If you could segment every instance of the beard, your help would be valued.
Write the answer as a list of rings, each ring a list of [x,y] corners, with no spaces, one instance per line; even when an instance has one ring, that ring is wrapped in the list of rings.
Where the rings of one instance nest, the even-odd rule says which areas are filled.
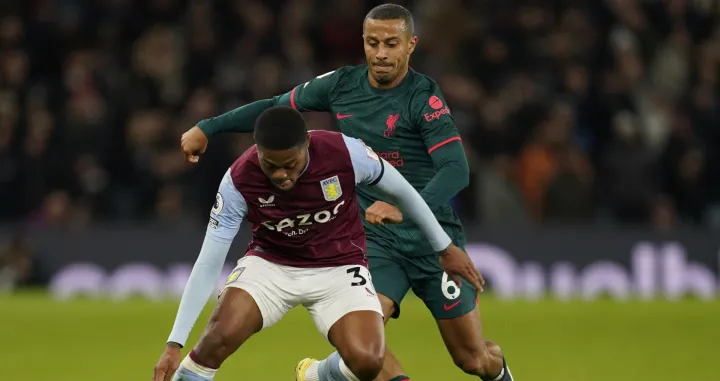
[[[378,84],[383,85],[388,85],[392,83],[396,78],[396,76],[392,73],[373,73],[373,77]]]

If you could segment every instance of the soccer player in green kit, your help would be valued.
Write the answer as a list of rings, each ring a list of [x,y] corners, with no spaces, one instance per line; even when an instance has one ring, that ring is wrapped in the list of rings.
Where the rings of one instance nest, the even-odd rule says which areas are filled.
[[[317,77],[280,96],[251,103],[219,116],[202,121],[183,135],[181,144],[188,161],[197,162],[207,146],[207,136],[225,132],[251,132],[256,118],[265,110],[276,105],[288,105],[300,111],[325,111],[335,115],[340,132],[361,139],[402,174],[421,194],[456,245],[463,248],[465,239],[461,222],[449,205],[449,200],[469,183],[467,159],[450,111],[437,85],[432,79],[409,68],[409,59],[418,41],[414,33],[413,17],[407,9],[395,4],[383,4],[371,10],[364,20],[363,37],[367,65],[344,67]],[[391,317],[399,318],[401,301],[410,289],[423,300],[434,316],[447,348],[456,364],[465,372],[486,380],[513,381],[499,346],[483,338],[477,303],[477,291],[481,291],[483,280],[468,256],[439,256],[427,244],[418,227],[410,222],[394,225],[372,225],[366,222],[368,255],[373,282],[379,295],[386,321]],[[353,380],[342,371],[346,367],[337,353],[324,360],[304,359],[296,366],[297,381]],[[358,187],[358,202],[368,219],[380,220],[398,210],[384,196],[368,187]],[[377,381],[410,380],[390,351],[386,350],[385,363]]]

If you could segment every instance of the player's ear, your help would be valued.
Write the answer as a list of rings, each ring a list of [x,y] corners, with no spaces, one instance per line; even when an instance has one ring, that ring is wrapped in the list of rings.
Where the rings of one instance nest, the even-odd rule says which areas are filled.
[[[410,39],[409,43],[408,54],[409,55],[413,53],[415,48],[417,45],[418,41],[418,37],[416,36],[412,36]]]

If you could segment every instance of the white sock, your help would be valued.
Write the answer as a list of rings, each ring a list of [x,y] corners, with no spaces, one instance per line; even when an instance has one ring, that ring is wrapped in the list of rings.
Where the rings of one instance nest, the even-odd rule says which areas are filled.
[[[320,361],[315,361],[317,362],[314,362],[306,369],[305,374],[305,380],[308,381],[320,381],[319,368]]]
[[[208,381],[213,380],[214,376],[217,371],[217,369],[208,368],[200,365],[193,361],[190,356],[186,356],[180,365],[172,380],[175,381],[183,380],[192,381]]]
[[[339,364],[341,373],[350,381],[360,381],[350,370],[346,365],[342,359],[341,359]]]
[[[306,377],[307,381],[360,381],[350,370],[346,365],[337,352],[333,352],[329,357],[315,364],[306,371]]]

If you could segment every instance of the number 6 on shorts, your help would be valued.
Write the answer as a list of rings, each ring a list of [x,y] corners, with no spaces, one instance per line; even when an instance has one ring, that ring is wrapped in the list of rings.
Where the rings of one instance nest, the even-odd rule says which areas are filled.
[[[453,280],[449,279],[449,275],[445,272],[443,272],[442,280],[441,285],[441,290],[445,298],[450,299],[448,300],[453,300],[459,297],[461,290],[458,286]]]

